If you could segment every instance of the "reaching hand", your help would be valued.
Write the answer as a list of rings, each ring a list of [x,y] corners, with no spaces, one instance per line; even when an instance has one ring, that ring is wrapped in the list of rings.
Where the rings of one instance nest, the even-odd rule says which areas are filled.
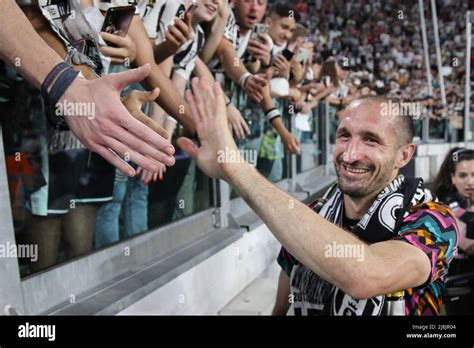
[[[257,102],[261,102],[263,98],[263,92],[268,83],[266,79],[262,76],[259,73],[258,75],[254,75],[249,78],[245,84],[244,89],[249,97],[253,100]]]
[[[285,132],[281,137],[282,142],[286,153],[292,155],[297,155],[301,154],[299,145],[300,145],[299,141],[294,137],[294,135],[289,132]]]
[[[246,135],[250,135],[250,130],[245,120],[238,109],[231,103],[227,108],[227,112],[229,124],[230,129],[232,130],[235,136],[239,139],[245,139]]]
[[[151,172],[158,172],[160,162],[169,165],[174,165],[174,149],[164,137],[158,134],[132,116],[121,102],[120,97],[120,91],[129,85],[143,80],[150,72],[151,68],[148,64],[139,68],[116,74],[110,74],[101,78],[93,80],[76,79],[63,96],[59,102],[86,103],[93,103],[95,112],[93,117],[81,117],[85,115],[65,116],[66,120],[71,130],[86,147],[100,155],[128,176],[135,176],[135,171],[123,158],[128,159]],[[149,123],[155,129],[160,129],[151,119]]]
[[[151,181],[156,182],[158,178],[163,181],[163,177],[166,171],[166,167],[164,164],[160,164],[159,168],[160,167],[158,172],[154,173],[152,173],[140,167],[138,167],[137,171],[137,175],[141,175],[141,179],[140,180],[143,184],[148,185]]]
[[[199,137],[201,146],[197,147],[190,139],[182,137],[178,139],[178,145],[194,159],[201,170],[209,176],[218,178],[229,181],[232,176],[234,171],[238,170],[240,164],[244,162],[230,132],[227,121],[225,100],[219,83],[215,83],[211,89],[206,78],[199,79],[195,77],[192,81],[193,92],[187,90],[186,97],[191,109],[194,121],[197,127],[197,133]],[[236,161],[231,163],[225,159],[232,158]],[[232,154],[232,156],[225,156],[225,154]]]
[[[166,139],[170,139],[168,133],[156,122],[142,112],[142,108],[144,104],[155,101],[158,97],[160,92],[159,88],[155,88],[154,90],[148,92],[144,92],[137,90],[133,90],[124,98],[122,102],[132,116],[153,130],[162,137]]]

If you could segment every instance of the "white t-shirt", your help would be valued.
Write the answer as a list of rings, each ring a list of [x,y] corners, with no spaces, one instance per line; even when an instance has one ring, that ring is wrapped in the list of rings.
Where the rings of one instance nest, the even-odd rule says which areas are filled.
[[[161,0],[157,0],[154,4],[146,13],[143,19],[149,38],[154,38],[156,43],[159,44],[165,40],[165,34],[168,29],[168,26],[174,23],[175,19],[184,13],[186,9],[185,4],[182,0],[175,0],[171,1]],[[178,49],[173,59],[173,72],[178,74],[188,81],[194,69],[197,57],[205,42],[205,34],[199,24],[195,29],[190,39]]]
[[[143,22],[146,30],[149,37],[153,39],[157,39],[158,34],[162,28],[160,28],[161,19],[163,15],[168,15],[168,13],[164,14],[167,6],[163,6],[166,4],[166,0],[156,0],[154,4],[148,7],[143,16]],[[165,38],[160,37],[160,43]],[[172,14],[173,19],[176,13]],[[172,6],[168,6],[169,10]]]
[[[224,32],[224,37],[232,43],[237,53],[237,56],[239,59],[243,57],[246,52],[247,47],[249,43],[251,35],[251,30],[248,31],[246,35],[242,36],[240,32],[240,27],[237,22],[234,10],[232,7]],[[217,72],[223,71],[221,65],[218,59],[216,57],[210,61],[208,65],[211,70]]]

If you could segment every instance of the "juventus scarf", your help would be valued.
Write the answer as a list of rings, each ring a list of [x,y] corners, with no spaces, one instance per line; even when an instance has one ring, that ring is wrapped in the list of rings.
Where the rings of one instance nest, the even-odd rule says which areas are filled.
[[[357,300],[323,279],[300,263],[296,262],[296,264],[292,269],[290,278],[293,297],[293,309],[295,315],[385,315],[396,314],[403,315],[404,309],[403,292],[394,294],[378,296],[370,299]],[[418,204],[429,202],[435,200],[430,191],[424,188],[422,179],[412,179],[399,175],[380,193],[368,211],[357,224],[352,231],[357,237],[369,244],[389,240],[396,236],[400,227],[410,208]],[[343,194],[335,183],[322,198],[309,206],[327,220],[341,227],[344,213],[343,208]]]

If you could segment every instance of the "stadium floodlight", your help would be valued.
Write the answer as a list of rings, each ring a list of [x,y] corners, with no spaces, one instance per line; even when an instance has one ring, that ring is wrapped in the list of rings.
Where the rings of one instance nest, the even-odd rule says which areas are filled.
[[[464,138],[465,146],[468,147],[468,143],[472,141],[474,130],[470,126],[470,106],[471,88],[470,84],[471,64],[471,58],[472,36],[472,23],[474,20],[474,11],[467,11],[466,16],[466,63],[465,94],[465,100],[464,107],[465,105],[464,122]]]
[[[445,90],[444,77],[442,73],[442,62],[440,45],[438,25],[438,20],[436,6],[436,0],[431,0],[431,5],[432,17],[434,33],[435,43],[436,55],[438,71],[438,75],[440,87],[441,97],[442,106],[444,107],[447,105],[446,94]]]
[[[429,97],[433,97],[432,77],[431,72],[429,52],[426,26],[425,22],[424,7],[423,0],[419,0],[419,4],[420,20],[422,37],[424,57],[426,73],[427,81],[428,93]],[[422,140],[427,141],[429,137],[429,119],[425,118],[422,122]]]

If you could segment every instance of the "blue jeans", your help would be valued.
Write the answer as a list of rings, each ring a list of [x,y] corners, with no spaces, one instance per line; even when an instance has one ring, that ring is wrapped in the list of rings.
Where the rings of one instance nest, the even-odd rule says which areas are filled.
[[[123,225],[124,239],[135,234],[148,230],[148,186],[141,183],[139,175],[133,178],[126,177],[117,170],[114,184],[113,197],[111,201],[101,205],[97,211],[95,243],[96,248],[102,247],[120,240],[120,228],[119,223],[121,218]]]

